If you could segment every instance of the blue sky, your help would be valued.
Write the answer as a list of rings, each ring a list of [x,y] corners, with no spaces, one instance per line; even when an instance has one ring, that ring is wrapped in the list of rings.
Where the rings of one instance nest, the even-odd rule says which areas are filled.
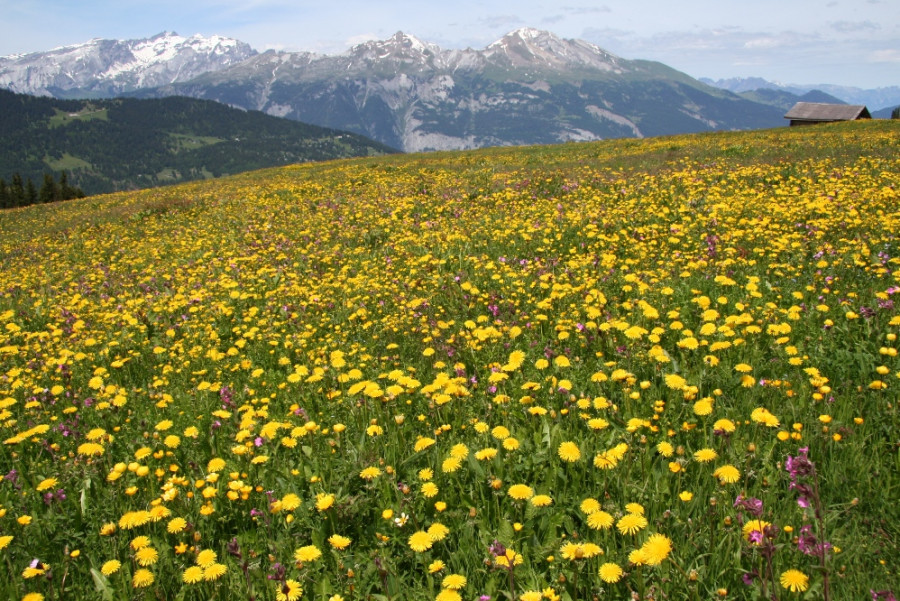
[[[341,53],[355,44],[370,39],[385,39],[399,30],[446,48],[481,48],[523,25],[548,30],[562,37],[584,39],[625,58],[658,60],[695,77],[713,78],[759,76],[776,82],[805,84],[826,83],[873,88],[900,84],[900,1],[896,0],[613,0],[590,2],[579,0],[454,0],[441,2],[396,0],[390,2],[358,1],[224,0],[0,0],[0,56],[38,51],[99,38],[126,39],[145,38],[167,30],[183,35],[216,34],[237,38],[258,49],[309,50],[327,54]]]

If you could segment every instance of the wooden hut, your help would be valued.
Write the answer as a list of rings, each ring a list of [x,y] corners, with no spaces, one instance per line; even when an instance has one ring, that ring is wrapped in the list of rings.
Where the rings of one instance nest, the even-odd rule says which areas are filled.
[[[790,126],[803,125],[863,119],[871,119],[871,115],[865,105],[853,105],[822,103],[798,102],[786,113],[785,118],[790,120]]]

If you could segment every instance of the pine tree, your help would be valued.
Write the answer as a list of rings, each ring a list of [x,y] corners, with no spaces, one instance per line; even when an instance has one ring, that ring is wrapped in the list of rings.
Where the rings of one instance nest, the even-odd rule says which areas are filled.
[[[44,173],[43,182],[39,192],[39,202],[44,203],[54,202],[61,199],[60,191],[52,174]]]
[[[891,119],[900,119],[900,106],[894,108],[891,114]]]
[[[0,177],[0,209],[10,208],[12,205],[7,186],[6,182]]]
[[[25,191],[22,178],[19,173],[15,173],[12,178],[10,192],[11,206],[16,207],[24,206],[25,202]]]
[[[27,206],[35,204],[38,202],[38,191],[30,177],[27,181],[25,188],[25,200],[22,206]]]

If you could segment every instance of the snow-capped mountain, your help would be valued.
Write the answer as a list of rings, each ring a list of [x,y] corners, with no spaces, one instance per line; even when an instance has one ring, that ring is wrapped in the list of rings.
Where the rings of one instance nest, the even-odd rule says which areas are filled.
[[[184,82],[138,93],[142,96],[187,95],[366,135],[390,146],[408,151],[473,148],[494,145],[536,144],[615,137],[648,136],[716,129],[734,129],[777,126],[783,123],[781,111],[705,85],[660,63],[624,59],[582,40],[564,39],[546,31],[524,28],[511,32],[483,49],[446,50],[400,31],[386,40],[364,42],[339,55],[323,56],[306,53],[265,52],[237,65]]]
[[[407,151],[461,149],[497,145],[539,144],[618,137],[639,137],[712,130],[772,127],[783,124],[783,111],[706,85],[661,63],[621,58],[583,40],[564,39],[546,31],[522,27],[482,49],[446,50],[400,31],[386,40],[367,41],[337,55],[269,51],[258,55],[245,44],[223,38],[183,38],[172,33],[128,42],[97,41],[44,53],[0,59],[0,85],[15,91],[64,97],[127,95],[142,97],[189,96],[331,128],[351,131]]]
[[[198,35],[184,37],[174,33],[166,32],[147,39],[125,41],[97,39],[84,43],[41,52],[0,58],[0,86],[15,92],[60,97],[106,97],[142,88],[155,87],[188,80],[202,74],[222,69],[240,62],[256,54],[250,46],[237,40],[218,36],[205,37]]]

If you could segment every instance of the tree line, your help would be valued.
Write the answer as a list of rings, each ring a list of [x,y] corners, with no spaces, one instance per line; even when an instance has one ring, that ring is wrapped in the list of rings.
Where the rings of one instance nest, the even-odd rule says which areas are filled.
[[[84,193],[80,188],[72,186],[68,183],[68,177],[66,172],[61,172],[58,182],[49,172],[44,174],[42,185],[38,188],[30,178],[24,178],[18,173],[13,174],[10,184],[0,177],[0,209],[22,207],[40,203],[46,203],[85,197]]]

